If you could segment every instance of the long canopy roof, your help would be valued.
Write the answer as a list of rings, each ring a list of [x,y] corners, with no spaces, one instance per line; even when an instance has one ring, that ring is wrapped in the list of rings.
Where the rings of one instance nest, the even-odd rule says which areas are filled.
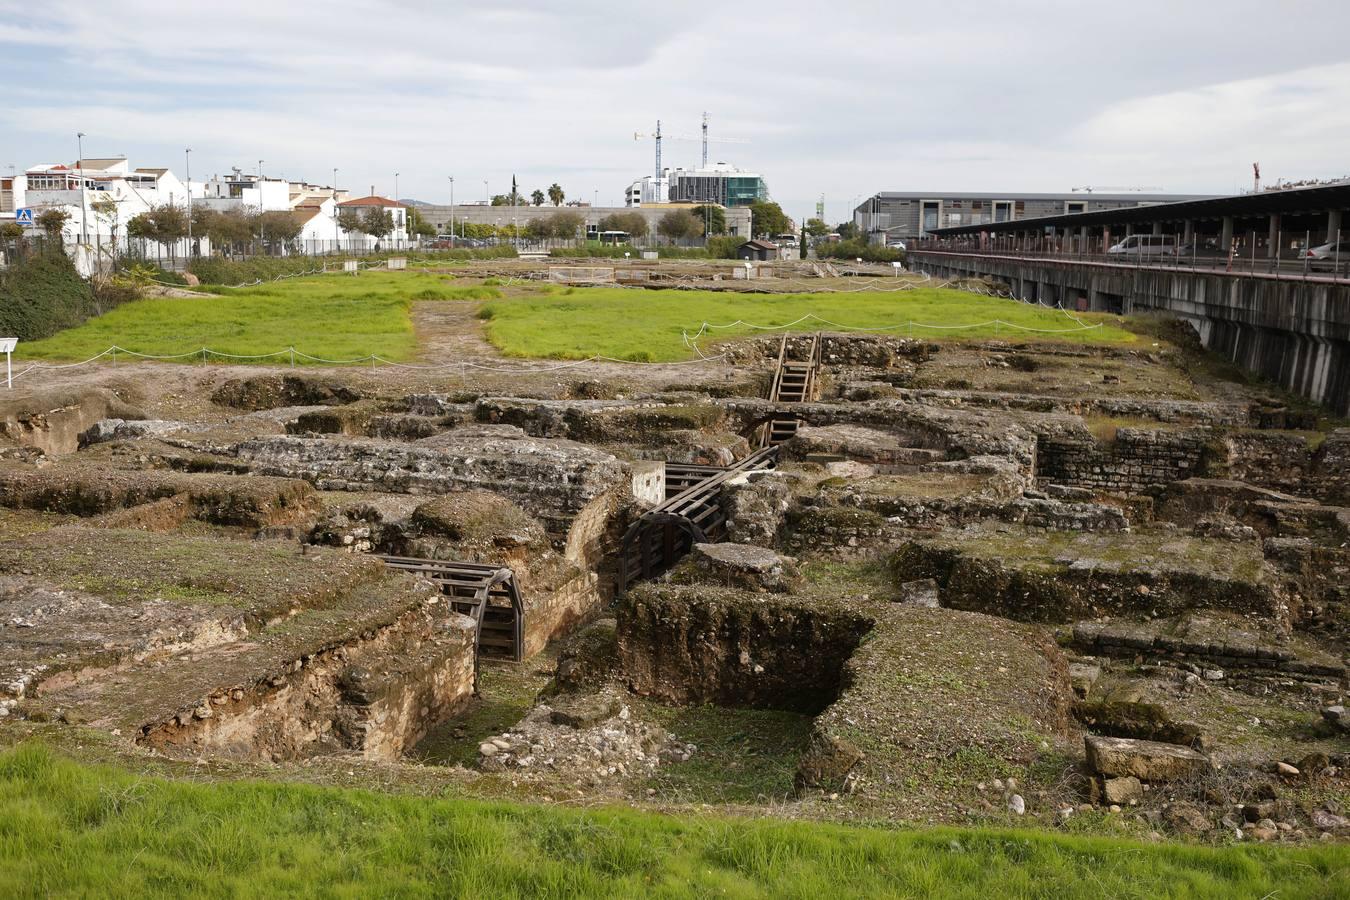
[[[1232,216],[1236,218],[1324,213],[1336,209],[1350,209],[1350,181],[1333,184],[1206,199],[1144,205],[1132,207],[931,229],[930,233],[940,235],[976,234],[983,232],[1012,232],[1034,230],[1052,226],[1069,227],[1111,225],[1139,225],[1158,221],[1209,220]]]

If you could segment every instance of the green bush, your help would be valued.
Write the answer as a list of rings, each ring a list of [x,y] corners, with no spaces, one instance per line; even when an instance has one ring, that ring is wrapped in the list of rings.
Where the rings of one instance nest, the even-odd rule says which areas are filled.
[[[904,262],[906,258],[905,252],[878,244],[871,244],[859,239],[834,242],[824,242],[816,245],[817,257],[829,259],[854,260],[861,258],[863,261],[877,263]]]
[[[61,330],[75,326],[135,296],[135,291],[106,287],[97,291],[79,275],[70,259],[60,252],[46,250],[18,260],[0,275],[0,334],[30,341],[49,336]]]
[[[682,259],[703,259],[712,255],[707,247],[698,247],[660,246],[651,248],[639,248],[629,244],[612,245],[590,242],[576,247],[558,247],[550,249],[550,256],[557,258],[597,258],[622,259],[627,252],[632,259],[640,259],[643,250],[655,250],[659,258]],[[718,241],[722,239],[714,238],[708,242]],[[730,258],[734,258],[734,244],[733,251]]]
[[[204,284],[232,286],[254,282],[271,280],[279,276],[300,274],[323,268],[324,261],[302,256],[289,257],[258,257],[234,259],[219,257],[205,257],[192,260],[187,269]]]
[[[707,254],[710,258],[727,259],[735,259],[738,247],[744,242],[744,238],[735,236],[724,235],[710,237],[707,242]]]

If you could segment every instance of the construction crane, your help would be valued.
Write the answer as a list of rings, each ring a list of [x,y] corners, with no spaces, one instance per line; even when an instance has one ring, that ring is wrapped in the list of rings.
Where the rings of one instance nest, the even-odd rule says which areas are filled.
[[[1082,192],[1091,193],[1095,191],[1126,191],[1131,192],[1154,191],[1161,191],[1165,189],[1159,186],[1122,186],[1099,185],[1095,186],[1074,187],[1070,189],[1073,192]]]
[[[750,144],[749,140],[737,138],[709,138],[708,133],[708,115],[705,111],[702,121],[701,137],[693,137],[681,135],[663,135],[661,129],[661,121],[657,121],[655,132],[650,134],[634,132],[634,140],[640,140],[651,138],[655,140],[655,175],[658,179],[662,176],[661,153],[661,140],[692,141],[700,141],[702,145],[701,159],[703,168],[706,168],[708,161],[708,146],[709,142],[743,144]]]

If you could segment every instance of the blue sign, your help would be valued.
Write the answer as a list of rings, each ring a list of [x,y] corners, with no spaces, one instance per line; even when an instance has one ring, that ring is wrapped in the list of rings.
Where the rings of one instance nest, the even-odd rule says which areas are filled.
[[[16,211],[16,224],[30,226],[34,225],[34,217],[32,208],[18,208]]]

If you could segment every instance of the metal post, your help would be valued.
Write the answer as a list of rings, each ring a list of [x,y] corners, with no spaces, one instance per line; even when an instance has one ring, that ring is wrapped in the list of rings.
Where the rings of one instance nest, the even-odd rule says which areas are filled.
[[[192,229],[192,198],[190,182],[190,158],[191,148],[185,148],[185,172],[187,196],[187,225],[188,257],[192,256],[192,242],[193,238]]]
[[[77,167],[81,200],[82,224],[82,243],[87,247],[88,243],[87,228],[87,202],[82,164],[83,155],[82,144],[83,132],[77,132],[77,150],[78,154]]]
[[[454,176],[449,176],[450,190],[450,228],[451,246],[454,247],[455,241],[455,220],[454,189]]]
[[[332,185],[334,205],[335,241],[334,252],[336,253],[340,247],[340,226],[338,222],[337,200],[338,194],[337,181],[337,177],[339,169],[335,167],[333,170],[333,185]]]
[[[258,159],[258,178],[257,187],[259,195],[259,240],[265,252],[265,235],[263,214],[265,210],[262,187],[262,167],[264,160]]]

